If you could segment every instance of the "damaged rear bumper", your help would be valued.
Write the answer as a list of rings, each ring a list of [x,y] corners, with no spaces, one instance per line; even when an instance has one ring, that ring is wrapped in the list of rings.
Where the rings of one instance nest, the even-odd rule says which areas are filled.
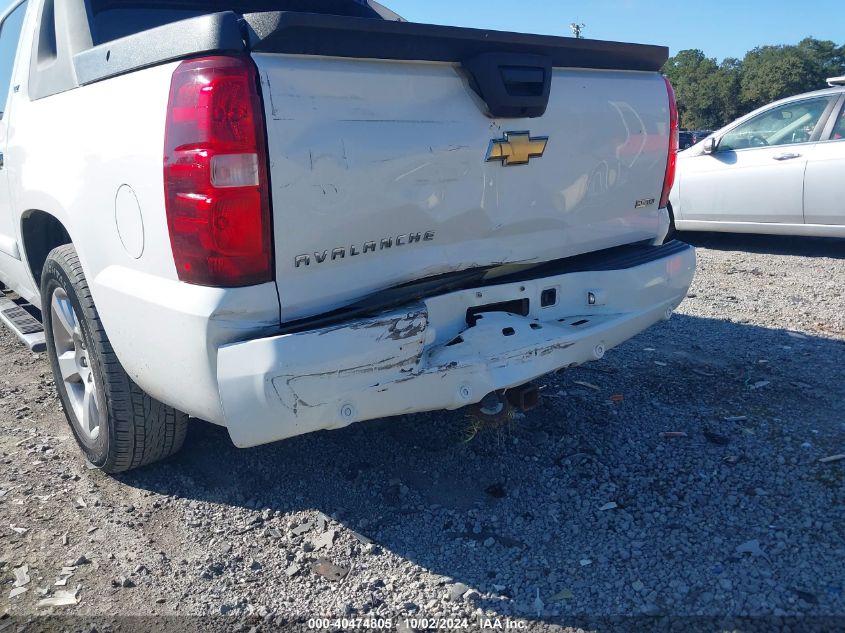
[[[605,352],[668,316],[682,302],[694,277],[695,249],[676,243],[652,250],[653,255],[642,263],[630,262],[623,268],[570,272],[549,277],[444,294],[398,311],[321,329],[222,346],[218,354],[218,381],[226,425],[236,446],[251,447],[319,430],[345,427],[351,423],[408,413],[459,408],[479,402],[487,393],[515,387],[563,367],[576,366],[602,357]],[[527,299],[527,316],[486,311],[471,328],[466,320],[469,309]],[[542,307],[553,294],[556,303]]]

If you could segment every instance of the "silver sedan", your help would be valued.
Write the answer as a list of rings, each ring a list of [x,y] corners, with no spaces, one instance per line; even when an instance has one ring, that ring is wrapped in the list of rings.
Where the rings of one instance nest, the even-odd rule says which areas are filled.
[[[691,230],[838,237],[845,236],[845,77],[828,80],[832,87],[778,101],[757,110],[717,131],[698,144],[678,154],[676,181],[670,196],[670,210],[676,230]]]

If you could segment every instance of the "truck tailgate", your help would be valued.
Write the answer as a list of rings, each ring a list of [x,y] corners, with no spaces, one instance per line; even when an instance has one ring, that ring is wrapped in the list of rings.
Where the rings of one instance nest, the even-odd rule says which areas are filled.
[[[260,74],[266,114],[274,219],[276,271],[283,321],[297,320],[336,309],[372,293],[407,282],[461,270],[507,264],[534,264],[656,237],[658,230],[658,205],[664,176],[669,138],[669,109],[664,81],[657,71],[565,67],[555,58],[546,113],[533,118],[492,118],[460,61],[396,59],[296,53],[296,49],[273,52],[254,45],[252,55]],[[535,155],[526,164],[511,164],[526,153],[526,142]]]

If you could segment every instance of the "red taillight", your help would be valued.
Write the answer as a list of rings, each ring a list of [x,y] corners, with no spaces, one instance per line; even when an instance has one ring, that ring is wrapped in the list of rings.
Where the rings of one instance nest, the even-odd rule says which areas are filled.
[[[669,201],[669,196],[674,183],[675,178],[677,158],[676,156],[679,146],[679,120],[676,99],[674,90],[668,78],[664,76],[665,85],[668,93],[670,122],[670,129],[667,162],[664,181],[660,202],[660,208],[667,208]]]
[[[231,57],[210,57],[182,62],[172,77],[165,136],[164,175],[166,210],[173,254],[180,280],[193,284],[223,287],[239,287],[272,281],[272,238],[264,123],[255,68],[249,60]]]

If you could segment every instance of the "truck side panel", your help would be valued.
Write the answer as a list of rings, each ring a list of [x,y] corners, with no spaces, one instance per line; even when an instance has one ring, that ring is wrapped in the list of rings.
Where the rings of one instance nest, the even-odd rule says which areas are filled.
[[[164,130],[171,75],[176,64],[166,64],[31,102],[27,101],[23,85],[10,129],[10,141],[6,156],[15,204],[14,220],[21,243],[20,221],[36,210],[50,214],[64,224],[75,246],[111,343],[129,376],[153,397],[203,419],[222,423],[216,377],[216,355],[218,346],[259,334],[278,324],[278,299],[274,284],[231,290],[186,286],[177,279],[165,214],[162,168]],[[26,268],[17,285],[37,305],[39,300],[37,284]],[[118,201],[120,191],[130,187],[138,208]]]

